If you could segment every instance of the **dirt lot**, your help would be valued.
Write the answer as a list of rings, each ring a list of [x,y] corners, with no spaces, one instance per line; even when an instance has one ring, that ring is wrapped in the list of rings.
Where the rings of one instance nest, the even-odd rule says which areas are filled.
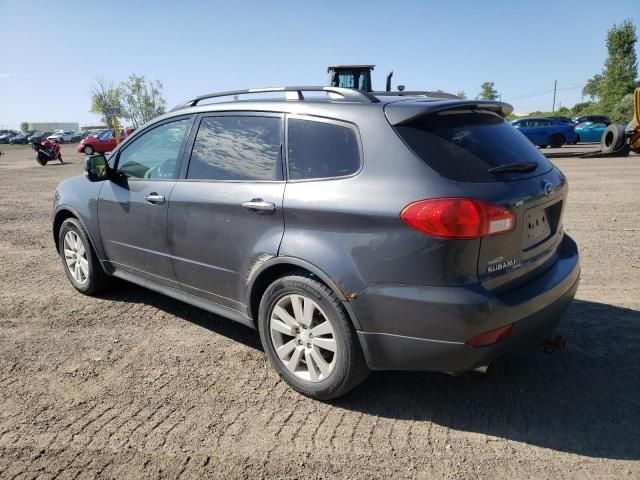
[[[583,270],[581,287],[560,331],[570,339],[565,353],[510,355],[493,365],[488,375],[468,374],[458,377],[424,373],[376,373],[348,396],[330,405],[312,401],[289,390],[268,366],[254,331],[138,287],[127,285],[98,299],[77,294],[65,277],[50,235],[50,212],[55,185],[62,179],[82,172],[82,158],[69,146],[62,147],[67,164],[39,167],[29,146],[0,146],[0,246],[0,478],[244,477],[371,478],[598,478],[640,478],[640,157],[605,159],[553,158],[569,177],[570,191],[564,226],[581,248]],[[560,149],[567,155],[585,148],[580,146]]]

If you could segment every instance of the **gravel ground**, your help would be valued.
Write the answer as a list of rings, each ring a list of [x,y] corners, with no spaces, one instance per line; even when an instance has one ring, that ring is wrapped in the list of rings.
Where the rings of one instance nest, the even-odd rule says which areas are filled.
[[[569,177],[570,191],[564,226],[580,245],[583,270],[581,287],[560,331],[570,340],[565,353],[509,355],[494,364],[487,375],[471,373],[456,377],[427,373],[376,373],[346,397],[330,404],[313,401],[292,392],[268,366],[255,331],[129,284],[97,299],[77,294],[65,277],[49,232],[53,189],[61,179],[82,172],[82,158],[69,146],[63,146],[65,165],[38,166],[29,146],[0,146],[0,246],[0,478],[202,478],[207,476],[253,478],[489,478],[493,479],[548,478],[640,478],[640,156],[618,159],[581,159],[571,156],[585,146],[565,147],[557,152],[567,156],[553,159]]]

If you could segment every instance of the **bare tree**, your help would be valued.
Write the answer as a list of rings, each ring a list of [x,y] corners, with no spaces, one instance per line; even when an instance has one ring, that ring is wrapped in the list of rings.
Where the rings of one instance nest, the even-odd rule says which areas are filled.
[[[111,80],[108,80],[103,77],[96,77],[93,85],[91,91],[92,96],[91,101],[91,107],[90,111],[101,115],[102,121],[106,123],[110,128],[113,128],[113,119],[109,112],[112,107],[121,107],[121,98],[122,94],[120,88],[115,86]]]

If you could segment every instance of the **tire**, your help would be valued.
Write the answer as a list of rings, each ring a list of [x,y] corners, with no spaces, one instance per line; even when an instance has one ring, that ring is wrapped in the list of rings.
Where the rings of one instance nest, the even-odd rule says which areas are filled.
[[[83,152],[87,155],[91,155],[94,153],[94,149],[90,145],[86,145],[83,149]]]
[[[559,134],[552,134],[549,140],[549,144],[551,148],[558,148],[562,146],[565,142],[565,140],[563,136]]]
[[[261,340],[269,362],[287,384],[303,395],[320,400],[330,400],[345,394],[364,380],[369,372],[356,332],[340,301],[330,288],[309,276],[306,272],[299,272],[277,279],[267,288],[260,302],[258,324]],[[302,314],[311,308],[312,319],[306,323],[298,321],[308,319]],[[286,365],[296,361],[292,372]],[[280,347],[282,357],[276,352],[276,347]],[[294,302],[299,306],[297,316]],[[279,329],[274,331],[274,324]]]
[[[62,165],[64,163],[62,157],[62,156],[60,153],[58,156],[58,159]]]
[[[600,145],[603,153],[611,153],[623,147],[625,142],[625,138],[626,134],[624,128],[618,125],[609,125],[604,132],[601,138]]]
[[[36,156],[36,159],[38,163],[42,166],[46,166],[48,161],[47,157],[43,154],[39,152],[38,152]]]
[[[112,280],[104,271],[95,253],[84,228],[76,218],[68,218],[62,224],[59,233],[59,252],[65,272],[69,280],[76,290],[87,295],[93,295],[102,291],[111,286]],[[73,242],[74,239],[81,242],[81,246]],[[73,268],[79,263],[79,268]],[[71,255],[73,251],[73,261]]]
[[[577,145],[580,141],[580,136],[578,135],[576,135],[576,139],[574,143],[574,145]]]
[[[541,145],[538,145],[540,149],[541,148],[542,150],[542,148],[546,148],[549,146],[545,144]]]

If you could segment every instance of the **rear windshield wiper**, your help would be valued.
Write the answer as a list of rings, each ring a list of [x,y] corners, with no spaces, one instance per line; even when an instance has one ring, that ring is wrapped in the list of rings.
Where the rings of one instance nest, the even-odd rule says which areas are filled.
[[[535,162],[524,162],[526,163],[521,163],[505,164],[490,168],[488,171],[490,173],[518,172],[530,172],[536,169],[539,165]]]

